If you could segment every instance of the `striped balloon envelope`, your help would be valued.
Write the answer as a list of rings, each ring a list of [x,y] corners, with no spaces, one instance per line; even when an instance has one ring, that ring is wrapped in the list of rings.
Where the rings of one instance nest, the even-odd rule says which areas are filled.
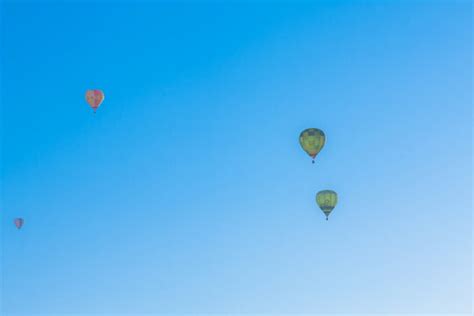
[[[327,221],[331,212],[332,212],[336,205],[338,201],[338,196],[336,192],[331,190],[322,190],[324,191],[319,191],[316,196],[316,201],[318,205],[325,215]]]

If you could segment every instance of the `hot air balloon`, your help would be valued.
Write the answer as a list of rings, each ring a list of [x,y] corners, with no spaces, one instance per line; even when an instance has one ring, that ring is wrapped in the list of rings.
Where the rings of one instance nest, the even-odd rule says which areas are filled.
[[[326,216],[326,220],[328,220],[328,217],[336,205],[338,200],[337,193],[331,190],[325,190],[318,192],[316,196],[316,201],[321,210],[323,211]]]
[[[301,132],[299,139],[300,144],[303,149],[309,156],[313,158],[312,163],[314,163],[314,159],[323,147],[325,143],[325,135],[323,131],[316,128],[308,128]]]
[[[103,92],[100,90],[87,90],[86,93],[86,100],[90,106],[94,111],[94,114],[96,111],[103,101],[105,97]]]
[[[15,218],[14,221],[14,223],[17,229],[19,229],[23,226],[24,222],[25,221],[21,218]]]

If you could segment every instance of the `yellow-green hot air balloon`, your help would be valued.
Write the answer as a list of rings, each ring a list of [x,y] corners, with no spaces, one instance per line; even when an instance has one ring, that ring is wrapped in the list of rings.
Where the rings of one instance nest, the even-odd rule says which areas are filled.
[[[337,193],[331,190],[324,190],[319,192],[318,192],[316,196],[316,201],[321,210],[323,211],[326,216],[326,220],[328,220],[329,215],[335,207],[337,203],[338,200]]]
[[[316,128],[308,128],[301,132],[299,139],[300,144],[303,149],[309,156],[313,158],[312,162],[314,163],[314,159],[323,147],[325,143],[325,135],[323,131]]]

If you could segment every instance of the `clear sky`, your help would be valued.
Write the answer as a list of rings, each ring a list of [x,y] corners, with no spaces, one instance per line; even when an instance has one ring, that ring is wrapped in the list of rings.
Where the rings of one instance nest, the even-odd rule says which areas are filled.
[[[118,2],[30,3],[22,1],[2,3],[1,162],[1,279],[2,315],[56,315],[73,312],[86,314],[277,313],[469,313],[472,309],[472,13],[471,1],[340,1]],[[298,144],[298,134],[308,126],[325,130],[327,143],[314,165]],[[339,192],[339,203],[327,222],[315,203],[316,191],[329,188]],[[86,89],[101,88],[107,97],[95,116],[84,99]],[[14,217],[24,217],[25,225],[19,232],[13,225]]]

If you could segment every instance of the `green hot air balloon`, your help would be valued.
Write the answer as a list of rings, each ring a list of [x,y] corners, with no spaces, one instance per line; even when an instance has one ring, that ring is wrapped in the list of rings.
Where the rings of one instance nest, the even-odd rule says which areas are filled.
[[[325,143],[325,135],[323,131],[316,128],[308,128],[301,132],[299,139],[300,144],[303,149],[309,156],[313,158],[312,162],[314,163],[314,159],[323,147]]]
[[[328,220],[328,217],[336,205],[338,200],[337,193],[331,190],[325,190],[318,192],[316,196],[316,201],[321,210],[323,211],[326,216],[326,220]]]

